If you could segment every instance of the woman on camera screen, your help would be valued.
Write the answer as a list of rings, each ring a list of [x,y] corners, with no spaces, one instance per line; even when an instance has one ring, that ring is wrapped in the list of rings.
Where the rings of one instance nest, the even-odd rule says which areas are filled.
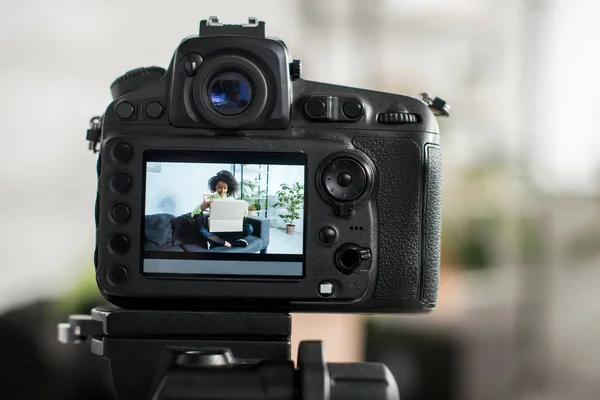
[[[212,202],[217,201],[235,200],[234,194],[239,190],[239,184],[231,172],[226,170],[222,170],[208,180],[208,186],[212,194],[203,198],[203,202],[192,211],[191,217],[195,219],[197,223],[195,232],[201,237],[207,241],[209,248],[214,246],[237,247],[247,247],[248,243],[244,238],[252,234],[253,230],[251,224],[244,223],[242,232],[229,232],[221,233],[217,236],[216,234],[209,232],[205,224],[203,212],[209,209]]]

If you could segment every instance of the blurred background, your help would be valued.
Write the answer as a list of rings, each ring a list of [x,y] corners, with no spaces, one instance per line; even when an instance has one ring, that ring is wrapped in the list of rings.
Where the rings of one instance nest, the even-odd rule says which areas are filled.
[[[2,399],[106,398],[102,388],[77,398],[76,389],[97,377],[85,368],[98,361],[54,343],[56,323],[75,310],[85,312],[101,301],[95,288],[92,258],[94,243],[95,155],[87,149],[85,134],[90,117],[101,114],[111,100],[109,86],[116,77],[138,66],[157,65],[166,67],[181,38],[197,34],[200,19],[217,14],[224,23],[242,23],[251,15],[266,21],[267,35],[284,39],[293,57],[303,61],[303,78],[416,96],[424,90],[451,103],[453,116],[439,121],[444,155],[442,272],[438,308],[432,314],[417,316],[294,316],[294,338],[325,338],[329,361],[365,360],[386,362],[397,378],[404,399],[600,399],[600,194],[600,136],[593,116],[600,107],[599,2],[591,0],[420,0],[168,1],[3,0],[0,5],[0,90],[0,217],[3,227],[0,233],[0,383],[11,395]]]

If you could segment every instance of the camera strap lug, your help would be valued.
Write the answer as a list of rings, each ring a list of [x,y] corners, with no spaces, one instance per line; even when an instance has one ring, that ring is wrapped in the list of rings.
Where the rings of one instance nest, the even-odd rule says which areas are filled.
[[[445,101],[437,96],[433,100],[428,93],[421,93],[421,99],[432,111],[436,116],[441,116],[448,117],[451,109],[450,105]]]
[[[88,149],[96,153],[99,151],[99,146],[101,139],[101,132],[102,122],[100,116],[94,116],[90,121],[90,126],[86,134],[86,140],[88,140]]]

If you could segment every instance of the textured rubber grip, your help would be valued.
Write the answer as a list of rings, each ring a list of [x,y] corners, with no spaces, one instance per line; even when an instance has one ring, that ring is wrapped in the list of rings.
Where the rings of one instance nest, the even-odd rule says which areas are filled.
[[[430,145],[426,147],[425,170],[425,191],[424,195],[425,207],[425,211],[423,220],[424,230],[423,236],[422,275],[422,282],[421,301],[428,303],[435,303],[437,297],[439,280],[440,264],[441,238],[442,187],[442,158],[441,149],[437,146]]]
[[[378,176],[378,187],[375,195],[378,213],[378,267],[374,298],[378,300],[403,300],[418,301],[419,297],[418,293],[420,284],[420,231],[422,205],[421,201],[423,165],[422,158],[423,153],[421,148],[414,140],[403,138],[384,138],[360,137],[353,140],[354,145],[366,153],[373,161],[376,167]]]

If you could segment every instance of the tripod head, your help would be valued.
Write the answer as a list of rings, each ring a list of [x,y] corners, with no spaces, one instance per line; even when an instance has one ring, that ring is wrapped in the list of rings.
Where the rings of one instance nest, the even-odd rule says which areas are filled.
[[[322,343],[318,341],[300,343],[297,368],[290,359],[291,318],[289,314],[265,313],[224,313],[195,311],[127,310],[111,306],[95,307],[89,315],[71,315],[68,323],[58,325],[59,340],[64,343],[79,343],[90,340],[92,353],[109,360],[117,399],[188,400],[194,399],[203,400],[237,399],[258,400],[399,400],[399,394],[395,380],[385,365],[377,363],[350,363],[338,364],[325,362]]]

